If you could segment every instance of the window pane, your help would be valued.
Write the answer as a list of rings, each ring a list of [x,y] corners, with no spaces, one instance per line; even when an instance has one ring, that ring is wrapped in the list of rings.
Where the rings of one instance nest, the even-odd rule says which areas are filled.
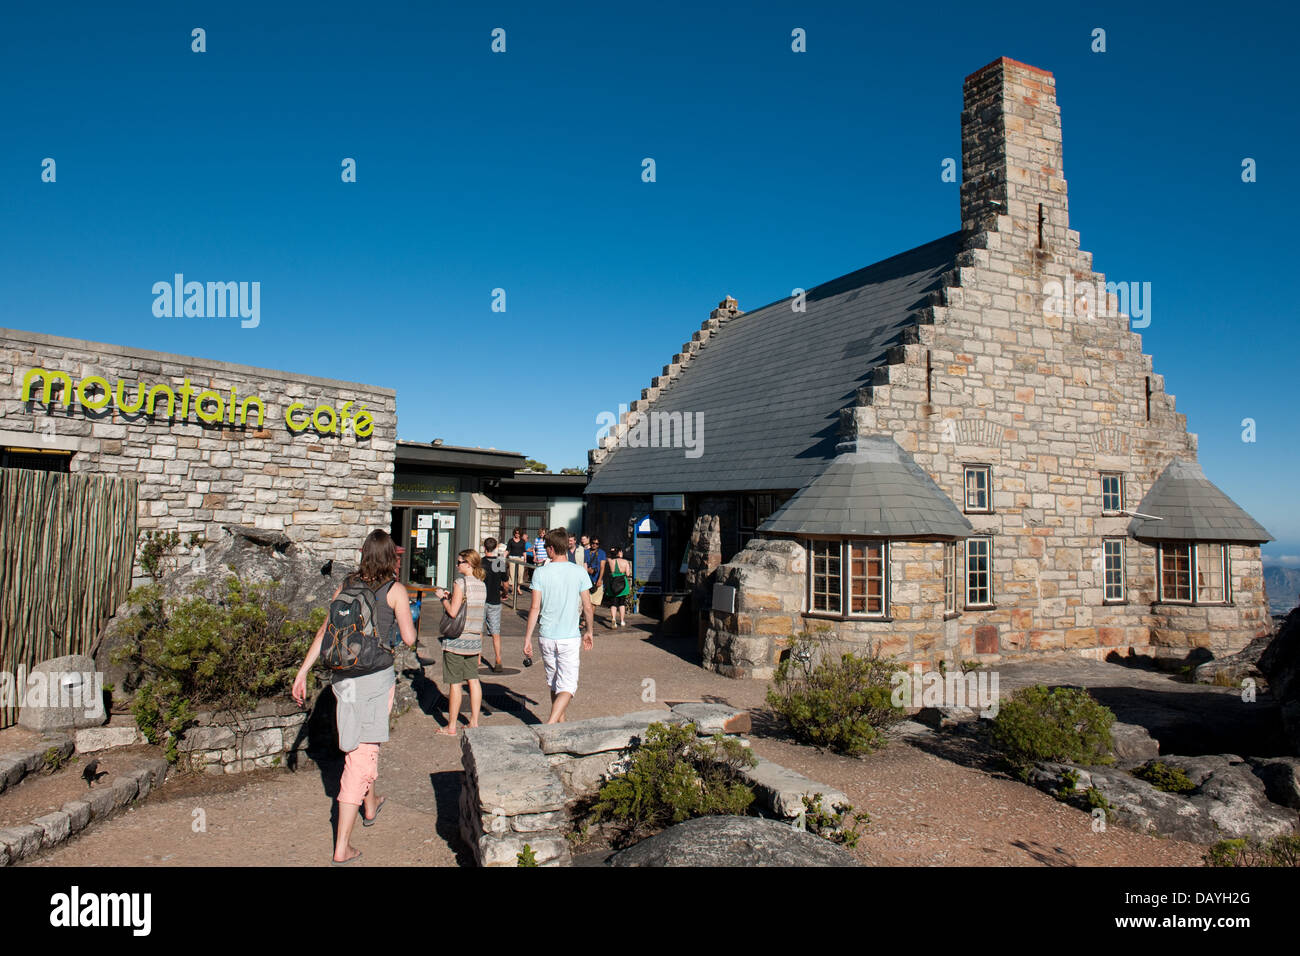
[[[1119,539],[1109,539],[1104,542],[1104,596],[1107,601],[1124,601],[1124,570],[1123,541]]]
[[[985,467],[967,467],[965,471],[965,493],[967,510],[988,510],[988,487],[989,469]]]
[[[967,539],[967,605],[982,605],[991,603],[991,539],[984,537]]]
[[[841,559],[839,542],[829,542],[818,541],[810,543],[810,550],[812,556],[811,606],[812,610],[834,613],[841,613]]]
[[[945,613],[956,613],[956,585],[955,581],[956,571],[956,542],[949,542],[945,544],[944,559],[944,581]]]
[[[1162,600],[1171,601],[1191,601],[1191,544],[1170,544],[1161,546],[1161,582]]]
[[[884,614],[884,543],[850,542],[848,546],[850,553],[849,579],[850,583],[850,614]]]
[[[1198,544],[1196,548],[1197,602],[1222,603],[1226,600],[1224,583],[1223,544]]]
[[[1123,509],[1122,486],[1122,476],[1117,474],[1102,473],[1103,491],[1103,511],[1112,512],[1118,512]]]

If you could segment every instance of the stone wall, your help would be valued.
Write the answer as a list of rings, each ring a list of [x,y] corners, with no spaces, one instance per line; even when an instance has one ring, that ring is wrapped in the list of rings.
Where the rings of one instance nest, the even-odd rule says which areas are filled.
[[[115,474],[140,480],[138,528],[215,536],[221,525],[242,524],[288,531],[298,544],[321,557],[353,562],[368,531],[389,526],[396,428],[395,393],[390,389],[0,328],[0,443],[72,452],[72,471]],[[43,380],[37,377],[28,402],[23,401],[23,377],[33,368],[64,372],[72,382],[45,401]],[[177,396],[169,417],[165,391],[154,393],[154,416],[121,410],[145,398],[138,386],[168,386]],[[371,425],[356,415],[362,408],[373,420],[371,434],[361,436]],[[265,405],[259,422],[257,403],[245,403],[253,395]],[[196,395],[210,391],[200,415]],[[296,432],[285,419],[293,403],[303,404],[290,415]],[[209,423],[219,408],[213,396],[220,399],[223,417]],[[197,401],[181,398],[187,383]],[[108,388],[92,382],[78,388],[89,377],[98,377]]]
[[[699,737],[726,734],[749,746],[741,735],[751,732],[750,714],[720,703],[682,702],[666,710],[652,710],[535,727],[473,728],[462,736],[463,779],[460,803],[460,832],[480,866],[517,866],[518,855],[528,846],[539,865],[564,866],[573,862],[566,835],[572,825],[572,808],[576,801],[595,794],[607,778],[622,772],[629,766],[629,749],[641,743],[651,723],[694,724]],[[755,807],[785,823],[801,823],[805,810],[803,797],[819,795],[826,810],[848,806],[848,798],[840,791],[816,782],[763,758],[741,773],[756,795]]]
[[[307,750],[306,724],[309,713],[288,700],[263,701],[254,711],[234,717],[225,714],[201,713],[197,725],[185,731],[177,746],[178,751],[188,760],[192,769],[214,774],[230,773],[288,765],[291,753]]]

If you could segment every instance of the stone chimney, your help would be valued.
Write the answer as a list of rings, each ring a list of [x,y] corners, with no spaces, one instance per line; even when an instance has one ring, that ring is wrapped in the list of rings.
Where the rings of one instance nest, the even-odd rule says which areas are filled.
[[[1066,244],[1069,224],[1066,184],[1062,168],[1062,129],[1052,73],[1003,57],[967,77],[964,84],[964,108],[962,114],[962,162],[961,207],[962,230],[969,238],[986,231],[1010,232],[1028,246],[1046,249]]]

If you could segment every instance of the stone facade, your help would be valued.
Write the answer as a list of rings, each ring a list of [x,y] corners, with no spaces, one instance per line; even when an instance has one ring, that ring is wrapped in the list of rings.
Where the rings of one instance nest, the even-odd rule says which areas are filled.
[[[395,391],[383,388],[13,330],[0,330],[0,444],[72,452],[71,471],[111,474],[139,479],[138,529],[197,533],[215,540],[220,526],[240,524],[285,531],[296,544],[319,556],[353,563],[365,535],[374,528],[389,528],[396,429]],[[27,377],[32,368],[64,373],[71,385],[61,382],[47,404],[44,388],[54,375]],[[176,397],[169,409],[167,392],[153,386],[166,386]]]
[[[1102,472],[1122,473],[1124,509],[1133,509],[1173,458],[1196,459],[1196,442],[1120,302],[1133,291],[1127,282],[1109,286],[1069,225],[1060,115],[1051,73],[1003,58],[966,78],[962,125],[961,246],[951,270],[913,316],[914,324],[841,415],[842,440],[890,435],[954,502],[963,503],[966,464],[990,466],[990,511],[966,514],[977,535],[992,535],[992,605],[964,609],[965,551],[957,544],[957,614],[945,614],[942,541],[894,540],[889,544],[890,608],[884,620],[824,621],[806,612],[807,562],[802,542],[754,539],[742,553],[717,566],[728,523],[703,507],[697,513],[691,559],[697,595],[715,582],[738,587],[734,614],[708,609],[701,624],[705,666],[731,676],[769,677],[789,634],[825,625],[844,646],[871,641],[909,661],[930,665],[1039,652],[1071,652],[1100,657],[1118,651],[1179,658],[1197,647],[1230,654],[1270,629],[1258,545],[1228,546],[1232,592],[1229,604],[1193,606],[1157,602],[1156,547],[1128,536],[1130,516],[1102,514]],[[734,308],[712,318],[628,414],[643,413],[720,321],[745,321]],[[1125,600],[1104,601],[1103,538],[1124,538]],[[590,455],[596,469],[618,435]]]

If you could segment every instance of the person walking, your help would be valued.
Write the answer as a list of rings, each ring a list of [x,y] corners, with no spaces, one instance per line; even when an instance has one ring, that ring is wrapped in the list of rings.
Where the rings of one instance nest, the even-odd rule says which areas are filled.
[[[529,549],[529,544],[522,528],[517,527],[513,530],[511,540],[506,545],[508,559],[524,559]],[[524,565],[509,561],[509,582],[511,590],[515,592],[524,580]]]
[[[464,605],[466,613],[463,631],[457,638],[443,638],[443,677],[448,686],[448,725],[435,733],[446,736],[457,736],[462,684],[468,684],[471,712],[468,727],[478,727],[482,698],[481,685],[477,676],[486,606],[485,574],[478,552],[468,548],[457,555],[456,573],[452,591],[440,588],[435,591],[448,617],[456,617]]]
[[[622,548],[615,547],[610,549],[609,557],[604,561],[603,569],[605,596],[611,611],[610,628],[626,626],[626,607],[632,587],[630,562],[624,558]]]
[[[501,625],[502,603],[506,582],[505,557],[498,554],[498,543],[494,537],[484,540],[484,554],[483,567],[485,574],[483,581],[485,588],[485,634],[491,637],[493,645],[495,662],[491,667],[493,672],[499,674],[503,672],[501,652]]]
[[[567,534],[562,528],[549,532],[547,539],[548,563],[534,573],[532,596],[524,643],[524,654],[531,658],[533,633],[538,632],[545,674],[551,697],[551,709],[547,724],[563,722],[570,701],[577,692],[579,672],[579,647],[589,651],[594,645],[592,634],[593,612],[590,597],[591,581],[585,570],[569,561],[567,553]],[[586,633],[580,634],[579,617],[585,621]]]
[[[395,692],[395,668],[391,662],[369,673],[334,679],[329,687],[335,696],[339,749],[346,754],[337,801],[340,808],[332,864],[346,865],[361,857],[361,852],[351,845],[350,839],[359,813],[366,828],[373,824],[386,800],[375,793],[380,745],[389,739],[389,717]],[[358,572],[343,580],[331,598],[331,605],[345,589],[364,588],[373,594],[375,608],[374,627],[378,638],[392,647],[396,637],[409,646],[414,646],[416,637],[407,590],[396,581],[397,553],[392,537],[383,530],[371,531],[362,546]],[[300,707],[306,702],[306,677],[319,658],[328,620],[320,627],[293,682],[291,694]]]
[[[547,562],[548,558],[546,547],[546,537],[549,533],[547,529],[541,528],[533,544],[533,552],[535,565],[539,567],[543,565]]]
[[[604,563],[607,557],[606,553],[600,546],[599,538],[593,537],[586,552],[586,570],[593,583],[591,590],[591,600],[594,606],[602,605],[604,596],[601,578]]]

